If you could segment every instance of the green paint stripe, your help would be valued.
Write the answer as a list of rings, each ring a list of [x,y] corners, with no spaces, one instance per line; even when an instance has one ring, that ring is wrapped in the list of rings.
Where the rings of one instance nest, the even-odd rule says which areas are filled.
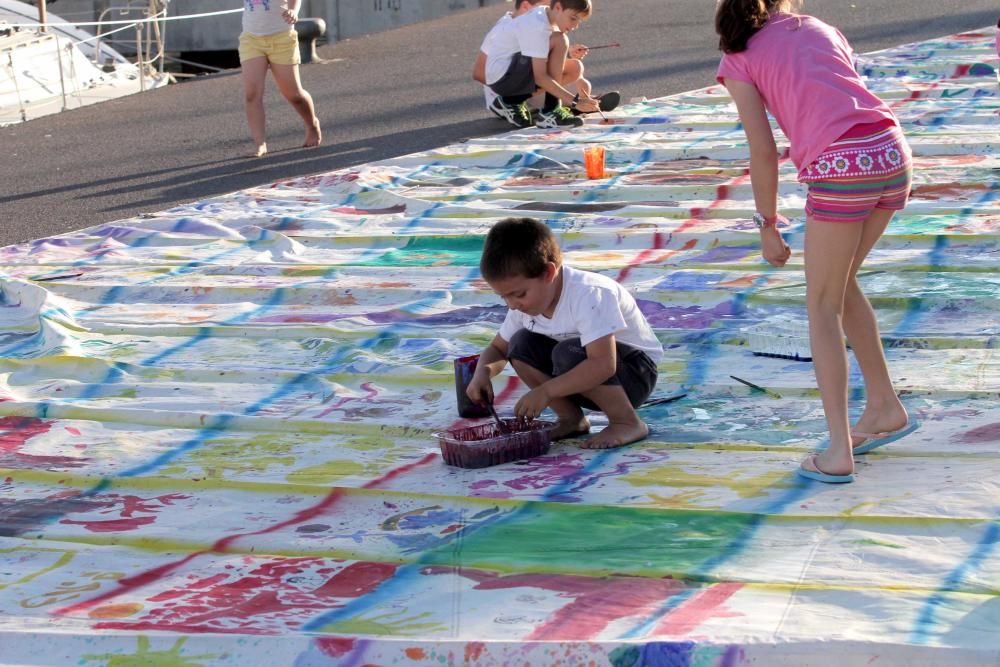
[[[503,499],[417,492],[410,490],[390,490],[340,486],[231,481],[227,480],[156,477],[140,478],[112,478],[107,490],[225,491],[230,490],[255,493],[276,494],[294,493],[315,497],[323,497],[335,491],[342,492],[347,497],[367,497],[377,501],[387,497],[391,498],[470,505],[479,508],[498,507],[514,509],[535,508],[548,512],[574,515],[589,514],[610,507],[620,508],[624,512],[652,516],[701,517],[706,516],[746,521],[763,519],[773,523],[812,523],[833,522],[862,525],[904,525],[915,526],[960,525],[976,526],[993,522],[993,517],[913,516],[881,515],[768,514],[692,508],[637,506],[612,506],[512,499]],[[50,484],[55,487],[89,489],[106,478],[97,476],[76,475],[38,470],[0,468],[0,476],[23,482]],[[697,485],[684,485],[685,489]]]
[[[232,545],[224,550],[212,550],[211,545],[165,538],[135,538],[127,536],[59,536],[58,543],[100,547],[111,546],[122,546],[145,552],[179,555],[202,554],[206,556],[234,554],[258,558],[324,558],[338,560],[405,565],[435,566],[485,570],[505,574],[545,574],[605,578],[616,575],[657,579],[670,578],[685,584],[708,585],[737,582],[747,588],[758,590],[787,592],[806,591],[875,592],[901,593],[922,595],[941,592],[937,586],[918,586],[899,584],[875,584],[867,585],[833,584],[797,580],[793,582],[765,582],[693,573],[681,570],[647,567],[611,572],[601,568],[588,568],[581,558],[570,563],[550,561],[533,563],[525,567],[488,559],[468,559],[460,552],[440,552],[429,557],[426,553],[416,558],[388,558],[355,550],[313,549],[308,551],[283,549],[260,550],[253,546],[240,548]],[[983,587],[977,590],[961,589],[948,590],[948,595],[967,595],[991,599],[1000,595],[999,588]]]

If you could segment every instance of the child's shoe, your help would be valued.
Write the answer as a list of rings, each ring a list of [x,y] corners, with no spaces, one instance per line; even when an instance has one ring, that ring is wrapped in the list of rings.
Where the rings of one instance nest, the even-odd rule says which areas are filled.
[[[573,115],[567,108],[560,105],[548,112],[543,111],[538,114],[535,124],[536,127],[541,128],[578,127],[583,125],[583,120]]]
[[[611,91],[597,97],[599,110],[603,112],[607,112],[613,110],[620,104],[621,98],[619,91]],[[577,109],[572,109],[572,113],[577,116],[585,114]]]
[[[526,101],[516,105],[510,105],[503,102],[500,97],[496,97],[491,104],[490,110],[500,117],[506,120],[518,128],[525,128],[532,126],[532,120]]]
[[[618,91],[611,91],[601,95],[597,98],[599,102],[599,109],[604,112],[612,111],[620,104],[621,96]]]

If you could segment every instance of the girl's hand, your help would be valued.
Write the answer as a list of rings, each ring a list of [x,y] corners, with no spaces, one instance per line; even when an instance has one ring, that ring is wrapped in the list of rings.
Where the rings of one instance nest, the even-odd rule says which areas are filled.
[[[521,397],[516,404],[514,410],[516,417],[537,418],[548,406],[551,401],[543,385],[533,389]]]
[[[776,226],[770,225],[764,227],[760,230],[762,246],[762,256],[771,265],[779,268],[784,266],[792,254],[790,248],[783,238]]]
[[[568,50],[568,54],[570,58],[574,59],[581,60],[589,53],[589,48],[584,45],[579,44],[575,44],[570,46]]]
[[[297,22],[298,17],[297,14],[298,14],[297,10],[290,9],[286,9],[282,12],[282,16],[286,23],[293,25]]]

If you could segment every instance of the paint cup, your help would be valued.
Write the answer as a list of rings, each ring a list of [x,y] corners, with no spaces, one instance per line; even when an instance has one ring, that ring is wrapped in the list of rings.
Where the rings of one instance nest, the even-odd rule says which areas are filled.
[[[459,416],[468,418],[475,417],[484,417],[490,415],[489,406],[484,403],[475,403],[468,397],[466,390],[471,382],[479,359],[479,354],[454,359],[454,365],[457,407]]]
[[[588,179],[600,179],[605,178],[605,148],[602,146],[591,146],[584,149],[584,165]]]

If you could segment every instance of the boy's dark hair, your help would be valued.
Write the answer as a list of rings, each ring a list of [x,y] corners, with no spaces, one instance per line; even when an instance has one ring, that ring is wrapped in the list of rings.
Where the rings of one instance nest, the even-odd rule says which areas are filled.
[[[593,8],[591,0],[552,0],[551,5],[559,4],[564,10],[576,11],[587,16],[589,16],[592,12]]]
[[[738,53],[746,50],[749,39],[764,26],[769,17],[769,12],[781,4],[783,0],[721,0],[718,5],[715,17],[715,28],[719,38],[719,49],[726,53]]]
[[[537,278],[545,272],[547,264],[551,262],[558,267],[562,262],[561,251],[555,238],[548,226],[535,218],[507,218],[495,224],[490,230],[486,238],[480,263],[480,271],[483,278],[488,282],[519,276],[530,278]]]

